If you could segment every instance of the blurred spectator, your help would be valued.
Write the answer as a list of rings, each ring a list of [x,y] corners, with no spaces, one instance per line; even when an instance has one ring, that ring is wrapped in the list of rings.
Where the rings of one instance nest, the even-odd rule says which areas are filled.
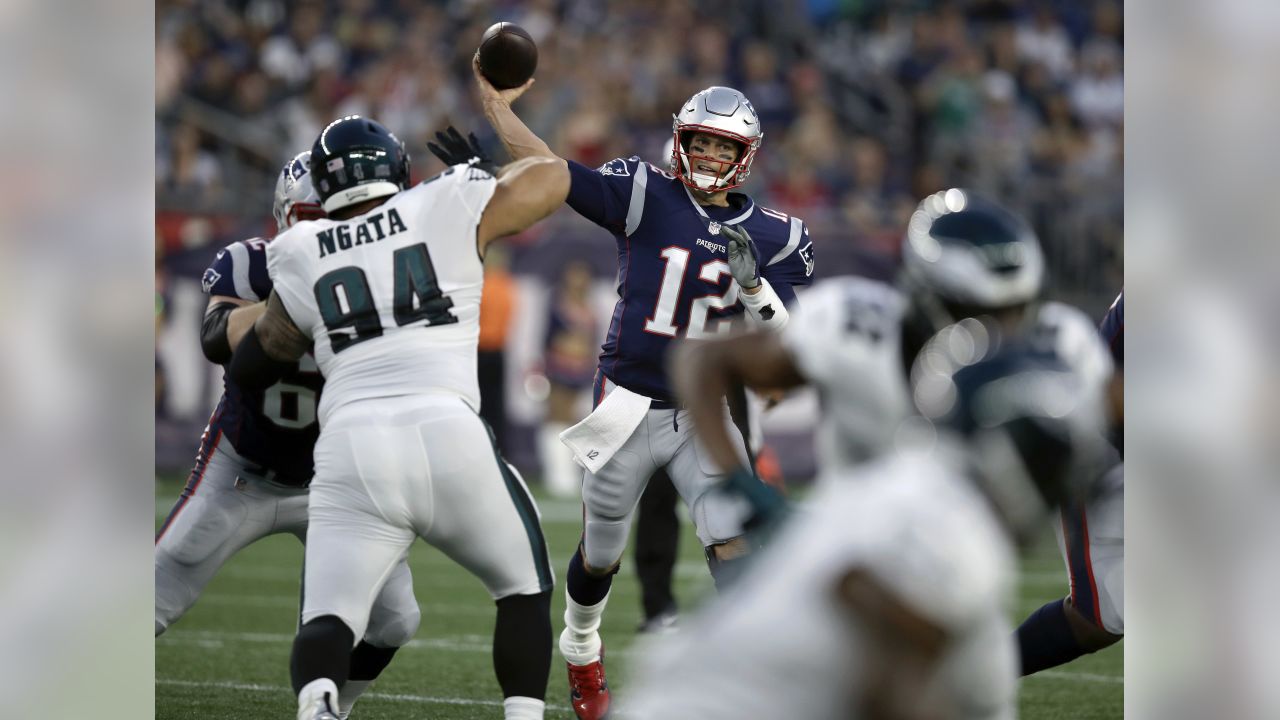
[[[156,169],[156,178],[159,189],[177,192],[193,191],[208,195],[218,193],[221,176],[221,169],[216,157],[204,147],[201,132],[193,125],[181,124],[168,136],[169,144],[167,152],[157,158]]]
[[[325,32],[324,26],[328,17],[327,8],[319,2],[295,3],[289,13],[289,29],[287,33],[274,35],[264,43],[260,53],[260,63],[266,73],[291,87],[302,86],[310,75],[317,70],[337,67],[342,60],[343,49],[334,38]]]
[[[480,328],[478,346],[478,378],[481,401],[480,414],[492,429],[499,450],[504,451],[507,421],[505,389],[506,377],[506,347],[515,298],[515,284],[508,270],[508,250],[500,243],[489,247],[484,262],[484,286],[480,310]]]
[[[1123,78],[1121,73],[1119,49],[1107,41],[1095,41],[1086,45],[1082,52],[1081,62],[1083,71],[1074,81],[1071,94],[1073,106],[1087,124],[1116,126],[1122,121],[1124,105]]]
[[[1069,37],[1065,29],[1058,21],[1052,6],[1047,2],[1041,2],[1036,5],[1030,21],[1019,25],[1016,32],[1015,40],[1019,55],[1022,60],[1041,64],[1048,69],[1054,78],[1060,79],[1068,75],[1073,69],[1073,48]]]
[[[591,389],[600,339],[598,335],[599,323],[589,298],[592,281],[591,268],[583,262],[572,262],[565,267],[551,300],[544,342],[543,367],[549,386],[545,415],[539,435],[539,451],[542,461],[544,484],[553,494],[562,497],[573,497],[580,491],[582,475],[569,450],[559,439],[559,434],[581,419],[578,406],[583,393]]]
[[[984,107],[973,136],[973,149],[974,175],[966,184],[987,189],[1011,204],[1018,207],[1025,188],[1023,184],[1029,166],[1028,158],[1035,125],[1032,117],[1018,102],[1016,95],[1016,84],[1012,77],[1002,71],[990,70],[983,79]]]

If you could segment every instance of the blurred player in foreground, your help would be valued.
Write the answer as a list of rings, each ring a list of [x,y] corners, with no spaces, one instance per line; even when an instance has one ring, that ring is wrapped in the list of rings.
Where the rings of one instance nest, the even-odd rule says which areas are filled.
[[[1032,304],[1042,286],[1043,262],[1039,243],[1028,223],[1005,208],[969,191],[951,189],[924,198],[911,218],[903,247],[903,267],[896,287],[859,277],[841,277],[822,281],[806,295],[805,311],[796,313],[782,333],[753,333],[688,345],[681,356],[683,386],[679,388],[688,403],[707,451],[720,463],[732,462],[732,440],[709,420],[717,414],[718,397],[735,381],[757,389],[788,389],[811,383],[819,392],[824,419],[818,430],[819,465],[821,470],[848,469],[877,456],[892,443],[901,421],[913,412],[907,373],[925,341],[941,328],[957,320],[982,314],[991,316],[1007,334],[1033,335],[1092,381],[1104,385],[1112,366],[1091,322],[1080,311],[1059,303]],[[738,465],[736,480],[751,485],[750,469]]]
[[[1049,513],[1093,461],[1102,443],[1102,392],[1058,358],[1016,341],[1003,342],[998,324],[970,318],[943,330],[922,352],[913,372],[912,389],[920,415],[901,426],[896,448],[859,469],[832,468],[814,496],[765,550],[738,584],[707,607],[677,635],[657,640],[623,703],[631,718],[670,720],[909,718],[1012,719],[1016,708],[1016,661],[1004,609],[1015,577],[1015,545],[1035,537]]]
[[[308,489],[313,473],[313,449],[319,432],[316,411],[322,383],[313,355],[306,353],[283,373],[279,381],[266,388],[247,389],[228,376],[224,377],[225,390],[205,430],[195,467],[180,499],[158,532],[155,545],[155,629],[157,637],[186,613],[218,570],[239,550],[269,535],[288,532],[306,542]],[[273,285],[267,271],[267,240],[256,238],[231,244],[222,250],[203,275],[203,288],[210,297],[202,329],[202,349],[210,361],[224,366],[253,322],[262,314]],[[349,678],[341,685],[340,716],[345,717],[358,697],[390,661],[398,648],[410,641],[418,628],[420,615],[407,562],[398,563],[375,601],[366,633],[352,652]],[[309,176],[310,151],[301,152],[284,166],[276,184],[273,212],[280,234],[301,220],[324,217]]]
[[[550,602],[553,578],[536,506],[523,482],[500,456],[480,415],[476,360],[484,254],[491,241],[523,230],[561,205],[568,190],[568,174],[562,164],[534,158],[497,169],[453,132],[458,163],[408,190],[409,166],[403,144],[382,125],[355,115],[330,122],[314,143],[310,165],[313,182],[329,218],[296,224],[268,246],[268,265],[274,287],[266,309],[236,351],[229,368],[234,378],[248,387],[266,387],[312,345],[326,382],[311,490],[303,620],[292,652],[291,673],[298,700],[298,720],[335,720],[337,687],[348,674],[350,648],[366,629],[373,599],[418,536],[478,576],[498,605],[492,653],[507,720],[542,719],[551,652]]]
[[[746,314],[753,325],[775,331],[785,325],[794,285],[808,284],[813,268],[812,244],[802,220],[755,204],[746,194],[730,191],[746,181],[763,136],[757,114],[745,96],[729,87],[710,87],[682,104],[674,118],[671,172],[635,157],[614,159],[595,170],[561,159],[514,114],[510,105],[532,84],[499,92],[482,76],[477,64],[475,74],[487,118],[513,158],[544,157],[568,166],[571,183],[567,201],[576,212],[613,233],[619,251],[618,300],[600,359],[592,415],[561,436],[587,471],[583,479],[584,535],[566,574],[566,626],[558,645],[568,664],[571,704],[581,720],[598,720],[608,712],[609,701],[599,628],[613,578],[625,550],[637,502],[652,474],[664,468],[689,509],[717,585],[732,574],[731,566],[748,552],[741,525],[743,510],[727,495],[709,493],[725,472],[696,447],[685,413],[670,388],[664,365],[667,347],[676,337],[703,338],[727,332],[734,317]],[[738,408],[736,454],[749,465],[745,436],[745,407]]]
[[[1117,464],[1104,475],[1098,495],[1086,504],[1074,502],[1064,504],[1056,533],[1069,571],[1070,595],[1045,604],[1025,620],[1017,630],[1022,675],[1027,675],[1064,664],[1084,655],[1113,645],[1122,638],[1124,625],[1124,497],[1123,464]],[[1101,325],[1101,336],[1107,342],[1120,379],[1123,363],[1124,291],[1113,302]],[[1113,438],[1117,449],[1121,449],[1123,434],[1123,383],[1113,384],[1112,403]]]

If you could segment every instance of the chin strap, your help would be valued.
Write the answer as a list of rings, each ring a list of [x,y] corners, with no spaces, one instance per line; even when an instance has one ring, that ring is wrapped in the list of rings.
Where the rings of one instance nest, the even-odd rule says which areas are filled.
[[[770,330],[780,330],[787,324],[789,317],[787,309],[765,277],[760,277],[760,292],[752,295],[740,290],[738,297],[746,309],[754,325]]]

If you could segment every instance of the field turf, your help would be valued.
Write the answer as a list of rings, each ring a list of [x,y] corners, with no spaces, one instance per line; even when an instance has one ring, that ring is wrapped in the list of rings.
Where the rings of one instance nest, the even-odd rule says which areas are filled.
[[[156,720],[256,720],[293,718],[296,708],[289,681],[288,660],[296,623],[302,548],[292,536],[273,536],[246,549],[226,565],[186,616],[155,642]],[[411,552],[411,564],[423,620],[414,642],[401,650],[373,688],[357,704],[352,720],[501,719],[501,696],[492,671],[490,645],[495,607],[480,583],[435,550],[420,541]],[[1123,717],[1123,643],[1063,667],[1022,681],[1020,717],[1032,720],[1097,720]],[[610,684],[616,694],[626,689],[627,650],[640,617],[638,588],[628,555],[614,584],[602,631],[609,648]],[[581,532],[579,505],[538,497],[557,580],[552,620],[555,633],[562,628],[564,568]],[[1048,538],[1023,560],[1015,623],[1046,601],[1065,594],[1065,573],[1055,545]],[[712,588],[698,542],[690,529],[682,534],[681,559],[676,571],[676,594],[684,607],[693,608]],[[563,662],[555,651],[548,694],[548,719],[571,720]],[[155,525],[160,525],[181,490],[180,481],[157,480]]]

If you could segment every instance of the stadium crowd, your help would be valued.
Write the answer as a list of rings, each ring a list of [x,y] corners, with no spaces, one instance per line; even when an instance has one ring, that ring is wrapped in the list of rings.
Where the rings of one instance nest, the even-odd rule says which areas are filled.
[[[562,155],[592,166],[647,147],[647,159],[662,166],[673,113],[694,91],[721,83],[743,90],[763,118],[764,142],[747,188],[762,204],[805,218],[819,254],[817,277],[858,272],[887,280],[896,267],[902,230],[919,197],[957,184],[984,190],[1032,218],[1047,252],[1049,295],[1072,300],[1099,316],[1122,281],[1123,24],[1120,0],[745,0],[741,2],[589,0],[411,0],[339,0],[332,2],[265,0],[158,0],[156,7],[156,165],[158,314],[164,306],[162,289],[174,278],[196,279],[216,250],[236,238],[272,234],[268,201],[278,168],[297,151],[307,148],[329,119],[359,113],[380,119],[408,144],[417,180],[440,170],[424,144],[448,123],[477,133],[488,147],[498,150],[472,91],[470,60],[484,28],[501,19],[518,23],[532,34],[540,50],[536,85],[520,100],[520,115]],[[510,271],[554,280],[566,254],[536,251],[551,239],[588,261],[599,277],[612,272],[614,249],[594,227],[564,210],[516,241]]]

